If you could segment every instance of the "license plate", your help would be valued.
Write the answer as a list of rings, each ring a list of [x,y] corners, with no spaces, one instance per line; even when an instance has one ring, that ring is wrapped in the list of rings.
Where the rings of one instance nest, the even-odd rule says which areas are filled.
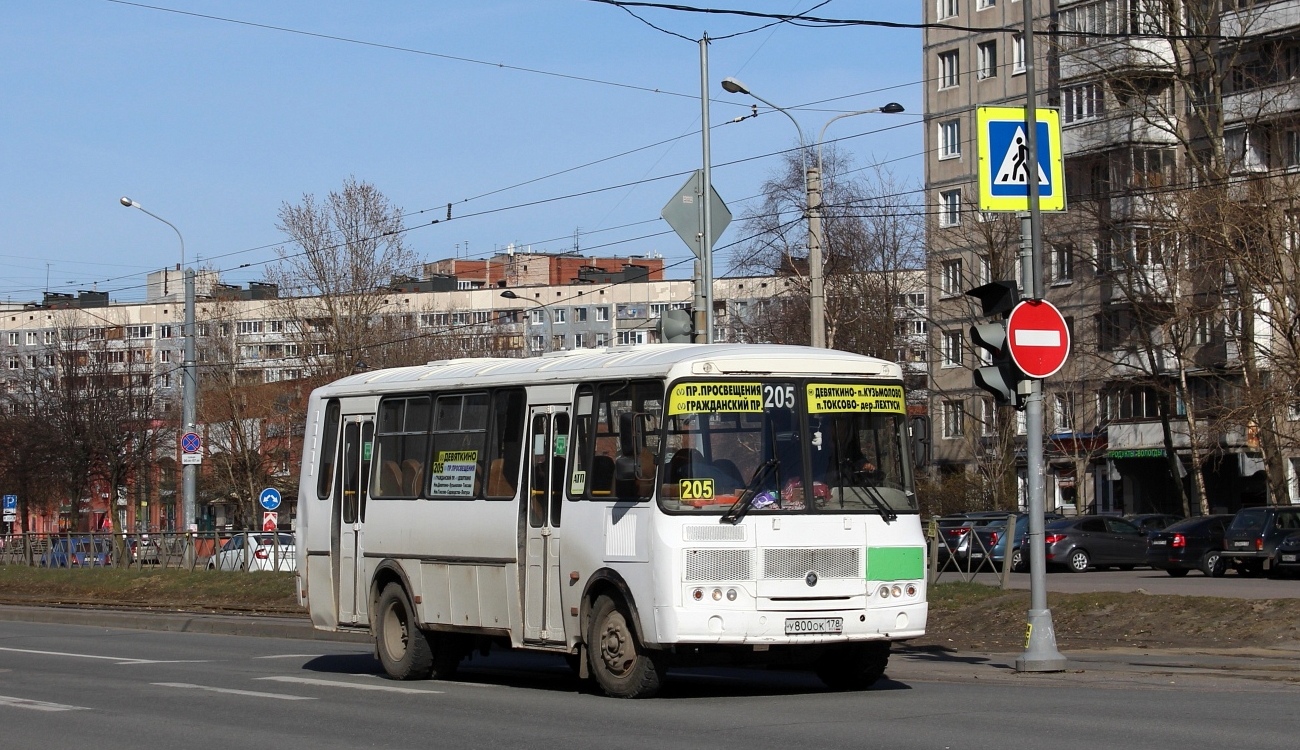
[[[983,558],[984,557],[984,553],[971,553],[971,557],[975,559]]]
[[[1250,546],[1248,541],[1236,541],[1233,544],[1234,547],[1243,548]]]
[[[1297,562],[1297,554],[1282,554],[1281,557],[1281,561],[1286,562]]]
[[[792,635],[841,634],[843,627],[843,618],[789,618],[785,620],[785,634]]]
[[[1152,546],[1165,546],[1168,542],[1165,540],[1154,540],[1151,542]]]

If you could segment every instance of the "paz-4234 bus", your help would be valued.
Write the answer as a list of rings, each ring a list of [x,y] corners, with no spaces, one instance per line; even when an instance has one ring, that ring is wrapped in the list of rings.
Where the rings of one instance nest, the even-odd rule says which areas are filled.
[[[530,359],[461,359],[351,375],[314,391],[309,402],[296,532],[298,591],[317,629],[370,631],[386,674],[397,679],[446,678],[471,654],[498,647],[558,653],[612,697],[644,697],[659,691],[667,668],[706,664],[750,664],[808,668],[834,689],[865,689],[884,674],[892,642],[922,636],[927,617],[924,539],[919,521],[901,370],[895,363],[831,350],[775,345],[665,345],[563,352]]]

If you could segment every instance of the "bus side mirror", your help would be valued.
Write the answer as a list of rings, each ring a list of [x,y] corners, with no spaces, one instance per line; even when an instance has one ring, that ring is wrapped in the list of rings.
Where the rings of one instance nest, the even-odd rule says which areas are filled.
[[[914,468],[919,470],[924,468],[928,465],[930,458],[931,441],[930,436],[930,421],[928,416],[913,416],[910,421],[911,452],[912,450]]]

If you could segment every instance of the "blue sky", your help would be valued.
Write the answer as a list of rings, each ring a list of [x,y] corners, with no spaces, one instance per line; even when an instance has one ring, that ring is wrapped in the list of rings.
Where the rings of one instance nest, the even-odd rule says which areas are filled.
[[[6,105],[0,112],[0,300],[38,301],[43,291],[108,290],[114,300],[142,299],[144,274],[179,262],[179,245],[172,229],[117,202],[125,194],[177,226],[184,235],[188,263],[217,267],[230,284],[257,280],[284,236],[274,227],[280,204],[339,188],[349,175],[374,184],[409,215],[407,242],[422,258],[481,257],[515,243],[558,253],[578,245],[587,254],[662,254],[678,277],[690,276],[690,251],[660,218],[659,210],[701,162],[699,45],[654,29],[618,8],[586,0],[512,0],[341,2],[330,0],[155,0],[142,4],[94,0],[9,0],[0,5],[0,85]],[[752,99],[722,92],[720,80],[735,75],[764,98],[792,110],[810,139],[835,114],[900,101],[906,115],[864,115],[835,123],[829,132],[860,166],[886,159],[901,178],[920,182],[923,163],[920,31],[862,27],[809,29],[783,24],[710,44],[711,121],[716,125],[748,112]],[[777,111],[712,130],[713,185],[738,218],[780,161],[773,153],[796,145],[795,128]],[[757,19],[640,9],[643,19],[689,38],[720,37],[764,25]],[[815,10],[818,16],[919,22],[919,2],[835,0]],[[695,6],[789,13],[809,10],[818,0],[694,2]],[[721,237],[720,246],[740,238],[738,221]],[[454,220],[429,225],[451,202]],[[716,259],[718,276],[728,270],[728,249]]]

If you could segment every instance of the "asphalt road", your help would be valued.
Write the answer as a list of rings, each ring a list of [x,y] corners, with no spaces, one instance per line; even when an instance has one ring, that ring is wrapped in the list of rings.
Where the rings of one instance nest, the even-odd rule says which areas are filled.
[[[1184,577],[1174,578],[1162,570],[1141,568],[1131,571],[1110,570],[1075,573],[1051,568],[1047,576],[1048,591],[1060,593],[1086,593],[1100,591],[1144,591],[1150,594],[1162,594],[1255,599],[1300,598],[1300,579],[1279,579],[1242,577],[1231,572],[1220,578],[1207,577],[1198,572],[1193,572]],[[1000,586],[1000,573],[977,573],[972,580],[992,586]],[[1030,575],[1022,573],[1012,573],[1011,588],[1028,590]],[[953,569],[942,571],[938,581],[944,583],[968,579]]]
[[[662,698],[620,702],[587,691],[557,658],[507,654],[467,663],[458,681],[399,683],[383,678],[366,644],[6,622],[0,626],[0,747],[93,747],[99,750],[219,746],[297,750],[337,748],[534,748],[548,746],[642,748],[970,748],[1170,748],[1277,748],[1294,746],[1300,724],[1300,686],[1284,679],[1237,679],[1198,670],[1177,672],[1163,663],[1141,669],[1098,662],[1053,675],[1017,675],[992,658],[922,651],[894,655],[887,678],[874,690],[858,693],[830,693],[808,674],[747,670],[704,670],[673,673]]]

